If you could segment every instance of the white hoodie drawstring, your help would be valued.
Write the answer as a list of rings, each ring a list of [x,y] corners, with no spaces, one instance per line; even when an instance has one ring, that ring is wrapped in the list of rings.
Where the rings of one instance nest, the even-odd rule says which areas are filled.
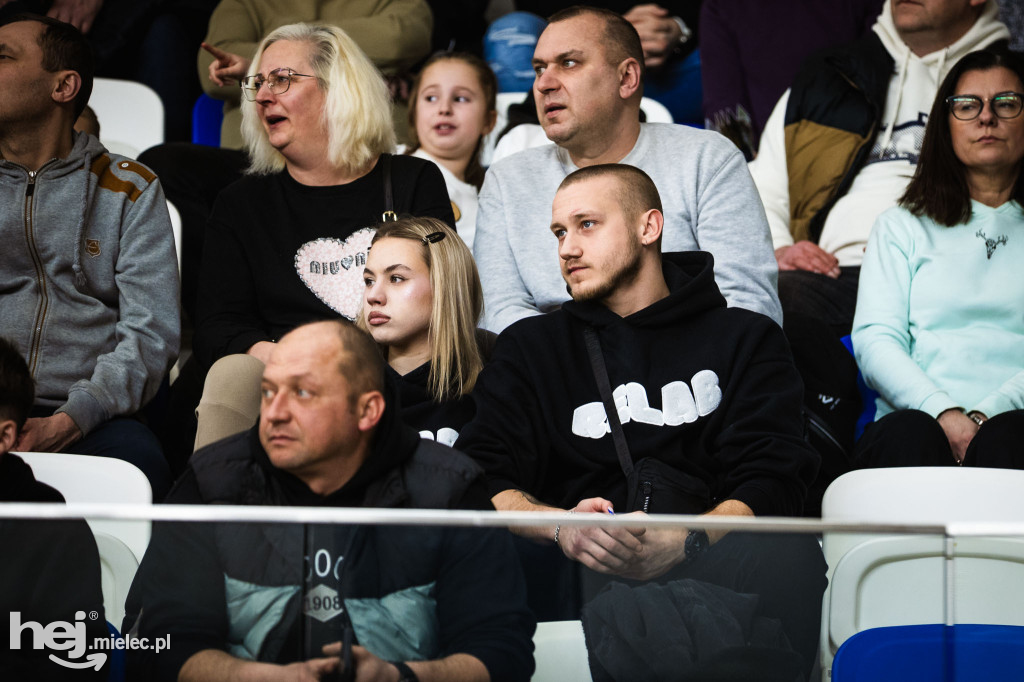
[[[999,9],[996,0],[987,0],[981,14],[968,32],[954,43],[939,51],[932,62],[931,54],[922,59],[927,64],[933,63],[937,66],[935,84],[937,88],[945,74],[946,63],[955,61],[969,52],[980,49],[1000,40],[1009,40],[1010,32],[999,20]],[[900,61],[899,82],[895,100],[895,106],[891,107],[890,119],[887,123],[880,148],[882,155],[892,142],[895,127],[907,79],[912,53],[900,37],[893,23],[891,13],[893,0],[885,0],[882,10],[872,29],[895,62]]]
[[[895,124],[898,117],[908,70],[910,55],[910,49],[905,49],[904,55],[900,69],[900,76],[897,91],[897,98],[894,107],[891,108],[892,113],[879,149],[880,157],[884,155],[886,150],[891,142],[893,136]]]

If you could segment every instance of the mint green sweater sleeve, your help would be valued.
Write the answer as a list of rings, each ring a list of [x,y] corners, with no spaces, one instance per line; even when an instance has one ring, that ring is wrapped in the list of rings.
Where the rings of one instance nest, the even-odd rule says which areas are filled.
[[[968,411],[978,411],[990,417],[1011,410],[1024,409],[1024,371],[1021,371],[972,407],[967,407]]]
[[[910,262],[914,254],[913,236],[899,209],[883,212],[876,223],[866,249],[861,272],[852,338],[856,359],[867,384],[879,392],[878,417],[897,409],[919,409],[933,416],[957,405],[951,397],[931,380],[911,356],[912,340],[909,318],[909,299],[912,277]]]

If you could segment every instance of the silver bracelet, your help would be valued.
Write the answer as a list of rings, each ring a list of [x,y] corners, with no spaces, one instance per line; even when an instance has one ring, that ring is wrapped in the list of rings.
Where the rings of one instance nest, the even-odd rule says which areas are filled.
[[[556,545],[561,546],[559,545],[560,525],[562,524],[557,524],[554,533],[554,541]],[[573,510],[568,510],[567,514],[573,514],[576,512]]]
[[[985,424],[985,420],[980,417],[977,412],[972,412],[966,415],[980,427]]]

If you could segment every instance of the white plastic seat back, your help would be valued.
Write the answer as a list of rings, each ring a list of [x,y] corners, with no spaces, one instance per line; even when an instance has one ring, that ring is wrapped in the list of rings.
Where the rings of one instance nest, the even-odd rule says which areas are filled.
[[[179,277],[179,284],[181,276],[183,258],[182,243],[182,223],[180,214],[174,205],[168,200],[166,204],[171,224],[174,241],[178,267]],[[178,358],[169,373],[169,381],[172,385],[176,380],[190,355],[190,348],[184,347],[180,349]]]
[[[1011,625],[1024,625],[1024,591],[1017,589],[1002,591],[995,586],[1024,585],[1024,539],[1008,538],[962,538],[953,542],[954,566],[945,566],[944,537],[892,537],[869,540],[848,551],[838,563],[833,574],[829,620],[830,646],[833,652],[848,638],[865,629],[902,625],[939,624],[946,622],[946,568],[953,568],[954,586],[952,607],[957,622]]]
[[[674,120],[669,110],[662,104],[656,100],[644,96],[641,101],[641,110],[644,112],[647,122],[656,123],[674,123]]]
[[[492,154],[491,163],[495,163],[506,157],[529,148],[554,144],[547,137],[542,127],[537,124],[521,124],[512,129],[504,136],[498,142]]]
[[[98,532],[94,534],[99,554],[101,569],[101,580],[106,620],[120,630],[125,612],[125,601],[139,564],[132,550],[124,543],[113,536],[106,533]]]
[[[485,136],[480,155],[480,163],[485,169],[493,163],[493,153],[498,140],[498,136],[508,123],[508,110],[510,105],[524,101],[528,92],[501,92],[496,94],[496,105],[497,117],[495,126],[489,134]]]
[[[143,151],[164,141],[164,111],[162,103],[157,93],[144,84],[132,81],[96,77],[89,103],[96,115],[100,125],[100,140],[112,152],[135,158]]]
[[[543,622],[538,624],[533,640],[535,648],[534,654],[536,669],[530,682],[592,682],[582,624],[580,620]]]
[[[1024,585],[1024,539],[971,537],[952,540],[953,562],[946,560],[946,539],[943,535],[923,536],[846,533],[824,533],[823,548],[829,567],[829,585],[823,604],[821,655],[823,679],[827,679],[833,656],[843,642],[855,633],[875,627],[944,623],[951,617],[958,623],[1024,625],[1024,590],[1016,587]],[[1024,520],[1024,471],[949,467],[917,467],[859,470],[840,477],[826,491],[822,507],[823,520],[871,523],[944,524],[955,522]],[[947,614],[947,575],[952,577],[952,612]]]
[[[32,469],[36,479],[58,490],[68,503],[152,504],[152,492],[150,484],[141,470],[129,463],[118,459],[75,454],[26,452],[17,453]],[[150,538],[152,524],[148,521],[128,521],[93,519],[86,519],[94,533],[106,533],[120,540],[132,550],[137,561],[141,561]]]
[[[182,221],[179,212],[173,204],[168,200],[166,204],[172,228],[178,265],[179,275],[181,274],[182,262]]]

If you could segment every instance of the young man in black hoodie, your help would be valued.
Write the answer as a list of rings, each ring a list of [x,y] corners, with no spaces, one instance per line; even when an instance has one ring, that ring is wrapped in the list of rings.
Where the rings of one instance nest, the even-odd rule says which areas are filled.
[[[0,563],[0,616],[7,625],[0,627],[0,639],[9,645],[0,648],[0,680],[106,680],[109,674],[108,653],[89,650],[94,638],[108,636],[103,608],[99,554],[93,534],[84,520],[42,520],[10,518],[0,520],[0,542],[5,558]],[[12,342],[0,336],[0,503],[63,503],[64,499],[58,491],[36,480],[31,468],[22,458],[10,452],[32,408],[34,397],[34,383],[28,366]],[[40,630],[58,622],[84,627],[83,647],[68,651],[66,646],[47,648],[47,638]],[[15,622],[17,646],[11,646],[11,629]],[[82,670],[81,663],[96,664]]]
[[[200,523],[158,524],[127,601],[125,629],[141,637],[171,636],[167,651],[133,650],[127,655],[130,680],[320,679],[340,671],[349,654],[358,680],[527,680],[533,669],[531,653],[534,622],[526,608],[523,580],[507,533],[492,530],[382,526]],[[260,424],[195,452],[188,468],[166,500],[172,503],[288,506],[465,508],[487,503],[478,468],[469,458],[441,444],[420,439],[416,431],[400,422],[385,393],[383,362],[372,338],[345,321],[325,321],[299,327],[277,343],[263,374]]]
[[[802,440],[801,383],[780,328],[769,317],[727,305],[713,278],[713,258],[705,252],[660,254],[663,219],[659,194],[647,174],[631,166],[610,164],[583,168],[566,177],[554,198],[551,227],[571,301],[556,312],[519,321],[502,334],[474,392],[478,415],[463,431],[456,445],[484,466],[493,503],[498,510],[617,513],[641,510],[743,516],[799,516],[807,488],[817,472],[818,457]],[[533,540],[557,544],[566,556],[599,573],[634,579],[693,577],[760,596],[762,614],[780,619],[792,643],[810,667],[816,649],[825,566],[813,537],[743,536],[697,530],[553,526],[522,529]],[[617,449],[614,425],[610,425],[585,334],[593,329],[626,445]],[[638,474],[629,491],[620,449],[640,473],[653,467],[653,475]],[[667,492],[661,484],[671,477],[677,492]]]

